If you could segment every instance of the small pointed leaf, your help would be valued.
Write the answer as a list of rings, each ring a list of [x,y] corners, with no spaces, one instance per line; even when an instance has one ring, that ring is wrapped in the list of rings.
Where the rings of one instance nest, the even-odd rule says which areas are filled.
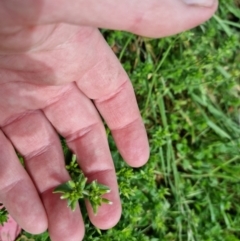
[[[71,186],[70,186],[68,182],[63,184],[62,184],[58,186],[54,189],[53,193],[62,193],[71,192],[73,190]]]
[[[111,205],[114,203],[109,200],[105,198],[103,198],[102,197],[101,202],[104,203]]]

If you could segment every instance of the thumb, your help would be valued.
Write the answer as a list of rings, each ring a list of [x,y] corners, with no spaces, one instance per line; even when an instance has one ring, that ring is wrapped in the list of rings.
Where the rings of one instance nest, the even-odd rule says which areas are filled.
[[[9,25],[30,24],[44,24],[65,22],[71,24],[90,26],[94,27],[128,31],[137,34],[150,37],[161,37],[178,33],[194,27],[209,19],[215,12],[218,4],[217,0],[128,0],[73,0],[69,1],[63,0],[12,0],[0,0],[0,26],[5,27]]]
[[[128,31],[140,35],[150,37],[162,37],[171,35],[190,29],[199,25],[209,19],[213,15],[217,8],[218,4],[217,0],[130,0],[98,0],[96,4],[96,0],[75,0],[76,4],[75,6],[76,10],[75,12],[69,11],[64,17],[64,21],[76,24],[83,24],[103,28]]]

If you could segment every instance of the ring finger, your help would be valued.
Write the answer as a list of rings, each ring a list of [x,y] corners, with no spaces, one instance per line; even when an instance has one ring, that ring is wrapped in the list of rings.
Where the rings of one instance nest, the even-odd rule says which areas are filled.
[[[70,178],[65,168],[64,160],[61,145],[57,134],[40,110],[33,112],[27,113],[22,117],[2,128],[18,151],[23,155],[25,162],[26,168],[34,183],[39,193],[45,208],[48,218],[48,227],[51,238],[52,241],[77,240],[84,236],[84,224],[78,207],[74,213],[69,209],[65,201],[60,200],[59,195],[53,194],[53,189],[60,184],[69,180]],[[33,209],[33,213],[35,204],[38,204],[35,199],[31,199],[29,196],[33,191],[29,191],[25,196]],[[39,216],[35,215],[35,219],[39,220]],[[24,217],[25,213],[21,216]]]

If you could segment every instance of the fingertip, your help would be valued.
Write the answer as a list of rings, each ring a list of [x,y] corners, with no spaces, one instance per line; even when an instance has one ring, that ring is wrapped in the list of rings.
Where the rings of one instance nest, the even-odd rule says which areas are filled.
[[[18,223],[21,228],[30,233],[34,234],[38,234],[43,232],[47,230],[48,226],[48,219],[44,208],[37,192],[31,181],[27,179],[20,181],[4,195],[3,199],[3,203],[6,208],[13,219]]]
[[[111,131],[119,151],[123,158],[126,162],[129,165],[133,167],[140,167],[144,165],[148,161],[150,153],[149,148],[149,146],[147,134],[143,123],[141,118],[138,118],[133,122],[129,125],[124,128]]]
[[[46,220],[39,220],[39,218],[38,216],[37,220],[33,220],[35,221],[30,224],[26,226],[28,227],[22,227],[25,231],[34,235],[37,235],[45,232],[48,228],[48,222],[46,218]],[[41,216],[40,218],[41,219]]]
[[[207,7],[200,6],[195,4],[188,5],[178,0],[166,0],[161,3],[155,4],[155,7],[150,8],[149,13],[144,15],[142,12],[136,13],[130,22],[131,22],[125,30],[144,36],[155,38],[170,36],[194,28],[207,21],[212,17],[218,8],[218,1],[216,0],[214,2],[211,6]]]
[[[143,166],[148,162],[150,154],[150,151],[147,139],[141,138],[140,140],[139,138],[137,142],[135,139],[134,146],[134,147],[129,145],[127,150],[126,148],[124,152],[125,153],[122,153],[123,158],[128,165],[134,168],[138,168]]]
[[[218,1],[216,0],[182,0],[185,4],[198,7],[204,7],[211,8],[215,6],[217,3],[218,5]]]
[[[30,213],[25,212],[25,219],[18,222],[18,221],[16,218],[16,220],[19,224],[23,230],[24,229],[27,232],[35,235],[40,234],[44,232],[48,229],[48,221],[46,213],[42,205],[40,205],[36,204],[36,206],[29,209],[29,211]],[[22,217],[19,218],[23,219]]]
[[[74,212],[67,205],[67,200],[61,200],[57,194],[53,194],[53,188],[45,191],[42,195],[42,199],[47,213],[49,222],[48,229],[50,236],[52,241],[61,241],[66,240],[71,241],[82,240],[84,236],[85,230],[83,219],[78,205]]]
[[[189,15],[187,19],[186,17],[185,23],[187,26],[187,22],[188,20],[190,24],[188,28],[193,28],[209,20],[214,14],[217,11],[218,7],[218,0],[214,0],[211,2],[213,3],[208,6],[193,4],[188,4],[190,5],[186,6],[188,11],[189,11]],[[192,23],[190,23],[189,19],[193,20],[192,21]]]
[[[90,213],[91,213],[89,216],[91,221],[93,225],[102,230],[107,230],[113,228],[119,221],[121,217],[122,209],[120,204],[118,203],[114,203],[114,201],[112,205],[106,204],[100,207],[98,211],[97,215],[94,215],[91,210]],[[90,204],[87,204],[89,210],[91,209]]]
[[[131,167],[138,168],[143,166],[148,162],[150,154],[149,147],[148,145],[145,145],[145,148],[141,149],[139,147],[138,152],[135,152],[134,154],[134,158],[128,157],[128,159],[126,159],[126,161]]]
[[[88,176],[88,180],[90,181],[97,180],[97,182],[109,187],[111,191],[103,196],[105,198],[111,202],[113,203],[111,204],[102,204],[98,209],[96,214],[94,214],[93,209],[89,201],[86,201],[86,206],[88,211],[89,217],[93,225],[100,229],[105,230],[109,229],[115,226],[119,221],[121,217],[122,209],[121,202],[119,194],[117,181],[116,176],[116,174],[114,170],[106,170],[108,171],[100,172]]]

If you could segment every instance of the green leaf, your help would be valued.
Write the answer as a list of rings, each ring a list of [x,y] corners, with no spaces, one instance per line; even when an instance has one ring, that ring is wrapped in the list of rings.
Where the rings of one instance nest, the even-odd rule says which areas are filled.
[[[68,200],[68,207],[70,207],[72,211],[75,211],[77,204],[77,200]]]
[[[60,196],[62,197],[59,198],[64,199],[68,199],[70,197],[69,193],[66,193]]]
[[[67,183],[71,188],[75,188],[76,185],[75,184],[72,180],[68,181]]]
[[[111,205],[113,204],[113,202],[105,198],[102,198],[101,201],[103,203]]]
[[[109,193],[111,191],[109,187],[98,183],[98,188],[99,186],[100,190],[105,191],[105,193]]]
[[[94,215],[96,215],[98,210],[98,205],[97,205],[94,203],[92,203],[92,207],[93,209]]]
[[[207,120],[207,123],[209,127],[213,129],[216,133],[217,134],[220,136],[228,139],[231,140],[231,137],[224,131],[213,122],[209,120]]]
[[[2,207],[0,210],[0,225],[2,225],[8,221],[8,213],[5,207]],[[1,207],[1,203],[0,205]]]
[[[53,193],[60,193],[71,192],[73,189],[71,185],[70,186],[69,182],[67,182],[58,186],[54,189]]]

